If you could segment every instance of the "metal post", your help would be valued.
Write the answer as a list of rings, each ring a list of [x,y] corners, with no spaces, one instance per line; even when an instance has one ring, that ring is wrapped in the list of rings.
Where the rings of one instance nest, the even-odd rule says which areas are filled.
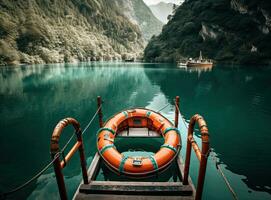
[[[192,129],[192,133],[193,131],[194,126],[192,127],[191,128],[192,124],[189,124],[188,132],[187,141],[186,155],[185,159],[184,174],[183,184],[186,185],[188,184],[188,179],[190,166],[191,154],[191,149],[192,145],[191,147],[190,136],[189,138],[190,134],[188,133],[190,133]]]
[[[176,96],[175,101],[175,127],[178,128],[179,113],[179,108],[178,110],[179,106],[179,96]]]
[[[75,119],[71,118],[67,118],[62,120],[56,125],[51,138],[50,148],[51,156],[52,159],[55,159],[53,165],[54,163],[54,169],[58,186],[59,192],[61,199],[62,200],[66,200],[68,199],[64,180],[64,177],[62,173],[62,166],[64,169],[66,162],[66,161],[70,160],[71,156],[79,149],[81,165],[82,169],[83,179],[85,184],[88,183],[88,177],[86,168],[86,164],[83,145],[82,138],[82,133],[80,127],[80,125]],[[76,130],[77,142],[70,152],[67,155],[64,159],[64,163],[63,165],[61,164],[59,156],[56,159],[55,156],[61,153],[59,146],[59,140],[62,132],[65,127],[69,125],[70,124],[72,124],[75,130]]]
[[[199,173],[197,187],[195,200],[200,200],[202,197],[203,189],[205,178],[207,163],[210,149],[209,142],[209,133],[206,122],[204,120],[200,115],[196,116],[196,121],[198,122],[200,131],[202,138],[202,147],[201,156]]]
[[[209,135],[207,125],[204,119],[199,115],[194,115],[190,120],[188,131],[187,142],[186,157],[184,171],[183,185],[187,185],[188,183],[189,170],[190,166],[191,152],[192,146],[200,162],[200,166],[199,171],[198,180],[195,200],[200,200],[202,197],[204,183],[209,152],[210,149],[209,144]],[[198,123],[201,135],[202,141],[202,150],[200,151],[197,144],[195,142],[193,135],[195,125],[196,121]]]
[[[56,177],[58,187],[61,200],[66,200],[68,199],[66,189],[63,175],[61,169],[59,156],[54,162],[54,169]],[[53,160],[56,154],[55,153],[51,153],[51,157]]]
[[[204,183],[206,171],[207,163],[207,157],[203,156],[201,156],[200,169],[199,168],[198,182],[196,191],[196,195],[195,200],[200,200],[202,197]]]
[[[102,100],[100,96],[98,96],[97,99],[97,106],[99,110],[98,112],[99,120],[99,124],[100,128],[103,127],[103,121],[102,117],[103,119],[102,109],[101,104],[102,106]]]
[[[81,142],[81,144],[79,148],[79,152],[80,158],[81,167],[84,183],[84,184],[88,184],[88,177],[86,165],[87,165],[86,162],[84,151],[84,148],[82,140],[82,134],[81,129],[79,129],[77,135],[77,141],[80,142]]]

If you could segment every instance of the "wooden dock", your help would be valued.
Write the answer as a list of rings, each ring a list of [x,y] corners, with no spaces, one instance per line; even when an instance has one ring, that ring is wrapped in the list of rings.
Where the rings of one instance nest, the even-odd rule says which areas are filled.
[[[169,200],[193,200],[191,199],[201,200],[202,196],[207,163],[210,150],[209,141],[209,134],[207,125],[202,116],[197,114],[191,117],[189,124],[186,146],[186,155],[184,164],[180,154],[176,154],[176,156],[171,164],[175,165],[174,171],[170,169],[166,171],[162,172],[157,171],[153,179],[146,179],[139,181],[132,181],[126,177],[125,180],[119,181],[112,180],[106,181],[100,181],[98,175],[100,176],[100,172],[105,164],[102,157],[96,152],[88,171],[86,167],[86,162],[82,138],[82,135],[86,129],[82,133],[79,122],[73,118],[66,118],[60,121],[56,126],[52,134],[50,146],[51,157],[53,161],[55,174],[61,200],[68,200],[64,179],[62,171],[65,167],[67,162],[72,158],[76,151],[79,151],[81,167],[83,179],[73,197],[74,200],[85,200],[89,199],[102,200],[124,200],[128,199],[143,200],[147,199],[156,200],[164,199]],[[117,137],[128,137],[132,138],[136,137],[151,138],[162,137],[159,133],[155,133],[153,127],[138,126],[127,126],[124,130],[117,133]],[[74,126],[77,141],[66,156],[60,159],[60,155],[64,149],[60,150],[59,143],[60,136],[64,128],[69,125]],[[193,149],[200,164],[197,185],[197,190],[194,186],[189,175],[190,162],[192,149]],[[103,125],[101,106],[102,101],[101,97],[97,97],[97,105],[98,109],[89,123],[89,125],[98,113],[99,118],[99,125],[101,129]],[[194,128],[197,123],[202,139],[201,150],[195,141],[193,136],[194,132]],[[175,114],[174,127],[178,128],[179,108],[179,97],[177,96],[175,100]],[[173,180],[166,179],[162,182],[156,178],[162,177],[162,175],[169,175],[174,172]],[[142,118],[149,117],[147,115]],[[128,110],[126,112],[134,111]]]
[[[184,173],[184,165],[181,157],[179,155],[176,159],[179,179],[182,181],[172,182],[135,182],[129,181],[125,182],[121,181],[97,181],[96,177],[100,168],[101,162],[103,162],[101,157],[97,152],[88,170],[89,184],[85,184],[81,183],[78,188],[73,198],[75,200],[86,200],[90,199],[101,200],[132,200],[130,199],[139,200],[145,200],[149,199],[154,200],[160,200],[164,199],[169,200],[190,200],[195,199],[195,188],[190,178],[189,179],[189,184],[184,186],[182,182]]]

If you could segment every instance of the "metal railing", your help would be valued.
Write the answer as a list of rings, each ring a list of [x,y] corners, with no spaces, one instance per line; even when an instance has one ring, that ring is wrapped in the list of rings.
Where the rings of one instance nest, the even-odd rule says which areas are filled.
[[[188,184],[189,171],[190,165],[191,156],[191,152],[192,146],[196,156],[200,162],[199,172],[197,186],[196,191],[196,195],[195,200],[200,200],[202,196],[205,177],[208,158],[210,150],[209,143],[209,134],[206,122],[205,121],[202,116],[201,116],[197,114],[191,118],[188,129],[187,143],[186,154],[184,172],[183,184],[186,185]],[[196,122],[198,123],[202,141],[202,149],[199,148],[193,136],[194,129]]]
[[[86,165],[86,161],[84,151],[82,136],[89,126],[93,121],[97,114],[98,114],[99,118],[99,125],[102,126],[103,124],[101,106],[102,108],[102,100],[100,96],[98,96],[97,99],[97,106],[98,108],[96,112],[82,133],[79,122],[73,118],[66,118],[60,121],[56,126],[52,134],[50,146],[51,157],[53,161],[53,164],[57,182],[58,187],[61,200],[66,200],[68,199],[63,175],[62,170],[66,165],[67,163],[77,151],[79,151],[81,167],[83,179],[84,184],[88,184],[88,177]],[[64,128],[68,126],[68,125],[72,125],[74,127],[77,140],[77,141],[66,156],[62,155],[63,159],[64,160],[60,160],[60,154],[64,152],[60,150],[59,145],[59,140]],[[67,145],[71,140],[68,142],[63,149],[67,147]]]
[[[80,124],[76,120],[72,118],[67,118],[60,121],[55,128],[52,135],[51,142],[51,155],[53,162],[57,183],[61,200],[67,200],[67,194],[65,185],[64,181],[64,177],[61,170],[65,167],[67,162],[71,159],[75,152],[79,150],[82,172],[84,184],[88,184],[88,178],[82,138],[82,132],[80,128]],[[191,119],[189,124],[188,131],[187,144],[185,164],[184,171],[183,184],[187,186],[188,182],[189,173],[191,154],[192,146],[200,163],[200,167],[199,171],[198,180],[195,199],[197,200],[201,199],[202,195],[205,176],[207,163],[210,150],[209,143],[209,135],[207,126],[205,120],[199,115],[194,115]],[[71,149],[69,153],[64,157],[61,162],[60,157],[59,139],[62,132],[64,128],[69,125],[71,125],[74,127],[76,136],[77,136],[77,141]],[[194,139],[193,134],[194,128],[197,121],[201,135],[202,141],[202,150],[200,150],[197,144]],[[102,113],[101,109],[102,101],[100,97],[98,97],[97,100],[98,109],[96,114],[100,115],[99,116],[99,124],[101,128],[103,126]],[[179,97],[177,96],[175,100],[175,127],[178,127],[178,118],[180,113],[179,106]]]
[[[64,189],[63,193],[61,197],[63,199],[68,199],[65,191],[65,184],[63,184],[63,176],[61,171],[77,150],[79,149],[80,155],[82,159],[81,165],[85,168],[85,162],[83,156],[84,154],[82,137],[94,120],[99,113],[99,122],[102,123],[102,111],[101,113],[102,102],[99,96],[97,99],[98,104],[98,108],[88,123],[85,127],[81,133],[81,131],[79,123],[75,119],[69,118],[62,120],[59,124],[55,129],[58,127],[58,129],[53,135],[51,142],[51,154],[52,160],[43,167],[39,172],[34,175],[29,179],[20,185],[11,190],[6,192],[0,193],[0,199],[6,199],[7,197],[12,195],[23,189],[28,186],[36,180],[52,166],[54,165],[55,168],[58,172],[58,187],[61,188],[63,187]],[[59,137],[63,129],[70,124],[74,125],[75,131],[69,139],[62,149],[59,149]],[[76,143],[66,157],[64,158],[64,152],[74,137],[77,136],[77,141]],[[84,169],[83,176],[87,177],[85,171]],[[61,155],[65,160],[60,161]],[[84,180],[89,180],[86,178],[84,178]]]
[[[52,134],[50,147],[51,157],[54,161],[53,164],[57,182],[58,187],[60,196],[62,200],[66,200],[68,199],[65,185],[64,178],[62,171],[63,168],[65,168],[66,164],[72,157],[78,149],[80,156],[80,160],[83,178],[84,184],[88,184],[88,178],[86,166],[86,162],[82,138],[82,132],[80,126],[80,124],[75,119],[71,118],[67,118],[62,120],[56,125],[56,126]],[[61,161],[59,156],[58,156],[60,152],[59,144],[59,140],[62,132],[64,128],[68,126],[68,125],[72,125],[74,127],[76,136],[77,137],[77,141],[66,156],[64,157],[62,161]],[[55,159],[56,155],[58,157]]]

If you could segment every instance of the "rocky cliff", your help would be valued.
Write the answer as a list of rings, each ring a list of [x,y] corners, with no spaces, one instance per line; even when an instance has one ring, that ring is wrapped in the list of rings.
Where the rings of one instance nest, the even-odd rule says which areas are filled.
[[[147,61],[156,61],[173,62],[184,57],[193,57],[198,56],[200,50],[202,50],[205,56],[214,59],[218,62],[236,63],[245,64],[255,64],[253,63],[268,64],[271,62],[271,48],[269,47],[271,43],[271,36],[270,32],[271,28],[271,2],[267,0],[208,0],[204,1],[198,0],[187,0],[179,7],[173,17],[163,29],[162,33],[157,37],[152,38],[145,50],[144,56]]]
[[[161,2],[160,3],[153,5],[151,5],[149,6],[152,12],[159,20],[165,24],[168,22],[168,16],[172,14],[173,10],[174,3],[173,5],[173,3],[169,3]]]
[[[123,8],[124,15],[130,19],[133,23],[139,26],[142,33],[146,41],[149,41],[152,36],[155,35],[159,35],[162,29],[163,24],[154,15],[150,9],[143,1],[144,0],[114,0],[118,6],[119,7]]]
[[[117,59],[138,56],[142,50],[144,44],[141,31],[137,25],[129,20],[123,12],[123,8],[118,6],[117,1],[107,0],[19,0],[15,1],[5,0],[0,0],[0,64],[31,63],[47,63],[66,62],[108,59]]]

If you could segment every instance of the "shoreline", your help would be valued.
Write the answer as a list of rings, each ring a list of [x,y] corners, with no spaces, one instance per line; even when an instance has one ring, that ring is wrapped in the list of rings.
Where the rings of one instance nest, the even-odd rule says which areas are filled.
[[[104,63],[113,64],[121,64],[130,65],[135,64],[154,65],[168,65],[177,66],[179,65],[175,62],[151,62],[141,61],[127,62],[123,60],[109,61],[96,61],[70,62],[55,63],[33,64],[28,64],[22,63],[14,65],[0,65],[0,68],[10,68],[25,67],[30,66],[28,67],[41,66],[60,65],[73,65],[92,64],[100,64]],[[215,62],[214,66],[212,67],[217,67],[217,66],[221,67],[234,68],[255,68],[255,67],[259,68],[266,67],[271,67],[271,63],[267,64],[260,64],[262,63],[256,64],[241,64],[237,63],[219,62]],[[193,69],[193,67],[185,67],[188,69]]]

